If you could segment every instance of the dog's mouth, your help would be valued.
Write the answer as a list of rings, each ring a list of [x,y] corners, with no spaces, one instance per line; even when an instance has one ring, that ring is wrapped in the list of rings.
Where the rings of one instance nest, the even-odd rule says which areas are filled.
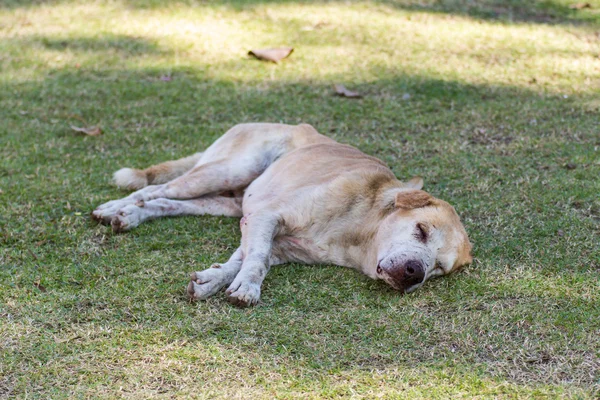
[[[382,277],[382,278],[392,289],[400,292],[403,294],[408,294],[413,292],[420,288],[423,285],[424,281],[423,282],[407,286],[404,286],[393,280],[388,277]]]
[[[413,292],[420,288],[424,283],[426,281],[422,281],[422,282],[409,287],[405,289],[404,290],[404,294],[408,294]]]

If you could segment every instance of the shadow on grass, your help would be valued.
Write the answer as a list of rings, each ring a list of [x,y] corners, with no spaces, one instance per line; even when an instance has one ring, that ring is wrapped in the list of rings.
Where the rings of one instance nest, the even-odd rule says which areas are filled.
[[[472,1],[458,0],[444,0],[427,2],[412,0],[372,0],[373,4],[382,4],[402,10],[439,13],[466,16],[479,19],[509,23],[534,23],[554,25],[559,24],[585,24],[598,25],[600,19],[599,14],[589,9],[600,7],[600,3],[593,0],[591,8],[575,9],[570,7],[571,3],[567,1],[545,0],[522,1],[518,0],[476,0]],[[130,8],[161,8],[175,6],[197,6],[206,7],[223,6],[241,10],[248,9],[259,5],[280,4],[302,4],[337,3],[337,0],[215,0],[204,2],[193,0],[121,0]],[[6,0],[0,3],[0,7],[9,9],[68,3],[68,0]],[[363,3],[361,0],[355,3]]]
[[[146,38],[106,33],[102,33],[95,36],[64,36],[34,35],[28,36],[24,35],[14,38],[5,38],[1,41],[9,47],[14,47],[24,49],[34,49],[38,47],[49,50],[62,52],[71,51],[79,53],[93,53],[110,52],[115,53],[124,58],[145,55],[167,55],[172,54],[172,51],[160,48],[156,43]]]

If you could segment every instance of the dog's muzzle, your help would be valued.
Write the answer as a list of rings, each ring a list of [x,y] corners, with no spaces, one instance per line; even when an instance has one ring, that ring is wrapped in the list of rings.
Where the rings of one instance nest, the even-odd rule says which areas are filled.
[[[385,260],[378,264],[377,271],[380,276],[395,289],[406,292],[410,292],[415,285],[420,285],[424,281],[426,269],[422,262],[417,260],[409,260],[400,264],[385,262]]]

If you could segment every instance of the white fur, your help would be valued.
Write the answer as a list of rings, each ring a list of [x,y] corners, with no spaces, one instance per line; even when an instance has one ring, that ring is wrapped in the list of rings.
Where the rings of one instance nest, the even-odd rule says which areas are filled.
[[[114,173],[113,178],[116,185],[121,188],[128,189],[140,189],[148,185],[147,177],[143,171],[129,168],[122,168]]]

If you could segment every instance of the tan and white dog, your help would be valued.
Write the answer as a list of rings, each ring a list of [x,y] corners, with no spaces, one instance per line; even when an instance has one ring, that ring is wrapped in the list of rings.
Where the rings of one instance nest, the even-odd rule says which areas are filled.
[[[259,301],[262,283],[271,266],[288,262],[336,264],[357,269],[373,279],[382,279],[394,288],[407,293],[415,290],[431,277],[447,274],[471,262],[471,243],[453,207],[421,190],[423,183],[419,177],[406,183],[400,182],[383,162],[350,146],[339,143],[318,133],[312,126],[258,123],[236,125],[202,153],[150,167],[144,170],[120,169],[114,176],[117,186],[138,190],[127,197],[100,205],[92,214],[93,218],[110,225],[117,232],[129,230],[149,219],[166,216],[193,215],[221,215],[241,218],[242,243],[226,263],[214,264],[206,270],[192,273],[187,291],[194,299],[206,299],[228,285],[227,296],[236,305],[253,305]]]

